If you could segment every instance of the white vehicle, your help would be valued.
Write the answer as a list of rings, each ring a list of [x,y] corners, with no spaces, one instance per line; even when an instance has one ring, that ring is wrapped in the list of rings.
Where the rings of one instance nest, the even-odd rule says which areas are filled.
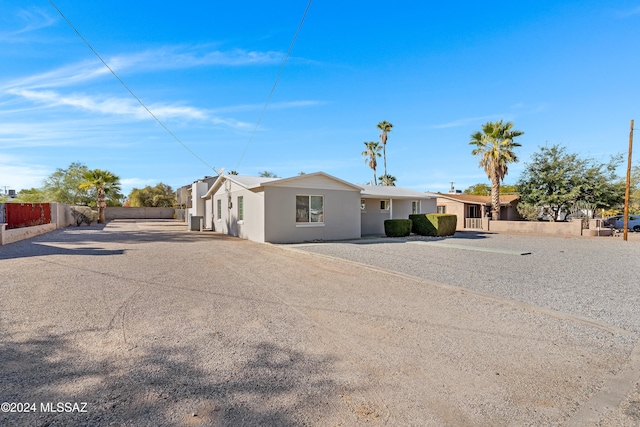
[[[640,215],[629,215],[628,224],[628,229],[636,232],[640,232]],[[619,229],[623,229],[624,225],[624,215],[616,215],[618,216],[611,217],[608,221],[614,228]]]

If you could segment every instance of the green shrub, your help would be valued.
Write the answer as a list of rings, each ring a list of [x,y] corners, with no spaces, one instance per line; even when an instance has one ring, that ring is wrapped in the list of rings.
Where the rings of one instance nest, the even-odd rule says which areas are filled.
[[[428,236],[447,236],[452,235],[455,233],[457,222],[457,216],[450,214],[416,214],[408,216],[412,222],[412,232],[419,235]]]
[[[409,236],[411,232],[412,226],[412,221],[409,219],[393,219],[384,221],[385,235],[389,237],[400,237]]]

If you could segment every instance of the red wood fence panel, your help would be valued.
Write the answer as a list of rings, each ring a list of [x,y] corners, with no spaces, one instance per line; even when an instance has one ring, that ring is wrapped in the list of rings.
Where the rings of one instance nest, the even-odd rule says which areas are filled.
[[[12,229],[47,224],[51,222],[51,209],[49,203],[26,204],[18,203],[6,203],[6,215],[7,229]]]

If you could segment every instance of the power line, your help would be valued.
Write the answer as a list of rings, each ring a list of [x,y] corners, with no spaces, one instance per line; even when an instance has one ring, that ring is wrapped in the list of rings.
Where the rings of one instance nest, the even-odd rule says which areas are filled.
[[[286,63],[292,51],[297,38],[301,30],[304,21],[311,6],[312,0],[309,1],[301,20],[290,46],[282,64],[276,79],[267,99],[256,124],[251,135],[249,140],[239,160],[235,170],[239,170],[238,169],[248,149],[251,144],[257,130],[261,122],[265,112],[270,102],[272,96],[274,92],[282,74]]]
[[[184,143],[160,120],[124,82],[104,60],[84,37],[80,33],[76,28],[66,17],[58,7],[54,4],[52,0],[49,0],[50,4],[56,9],[61,16],[93,53],[111,73],[139,104],[155,119],[157,123],[191,154],[206,166],[216,172],[215,168],[211,166],[199,156]]]

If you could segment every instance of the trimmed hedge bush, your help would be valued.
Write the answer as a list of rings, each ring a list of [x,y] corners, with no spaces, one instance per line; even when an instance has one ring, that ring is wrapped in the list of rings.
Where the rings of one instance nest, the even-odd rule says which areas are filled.
[[[455,233],[457,221],[457,216],[450,214],[416,214],[408,216],[412,222],[412,232],[419,235],[428,236],[449,236]]]
[[[411,232],[412,228],[412,221],[409,219],[393,219],[384,221],[385,235],[389,237],[400,237],[409,236]]]

